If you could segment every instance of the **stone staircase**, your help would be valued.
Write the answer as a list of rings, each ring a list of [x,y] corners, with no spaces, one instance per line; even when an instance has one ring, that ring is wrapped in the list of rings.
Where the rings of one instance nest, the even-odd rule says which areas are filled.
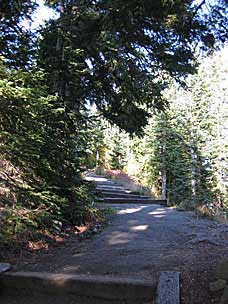
[[[105,203],[112,204],[124,204],[122,203],[129,204],[158,204],[166,206],[168,201],[164,200],[157,200],[153,199],[149,196],[141,195],[137,193],[132,191],[120,182],[121,181],[108,179],[104,176],[90,175],[87,179],[87,180],[94,181],[96,184],[96,188],[95,193],[97,197],[98,201]]]

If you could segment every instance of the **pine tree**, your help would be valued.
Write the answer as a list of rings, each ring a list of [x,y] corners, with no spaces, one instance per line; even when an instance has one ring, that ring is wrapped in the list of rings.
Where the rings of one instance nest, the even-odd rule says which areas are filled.
[[[204,18],[200,12],[204,2],[198,6],[194,5],[192,1],[162,1],[152,2],[147,0],[139,1],[128,1],[124,0],[112,1],[63,1],[47,1],[60,11],[60,17],[56,22],[52,21],[43,32],[43,39],[41,43],[41,65],[50,74],[49,85],[53,92],[63,96],[68,108],[78,110],[88,102],[96,104],[98,110],[109,120],[130,133],[139,132],[147,123],[149,115],[147,109],[165,109],[165,104],[161,94],[168,74],[175,78],[179,78],[194,70],[195,66],[193,49],[191,45],[201,41],[201,45],[213,47],[214,36],[224,39],[225,33],[217,27],[211,18],[217,14],[225,12],[227,8],[226,2],[221,0],[218,5],[211,6],[208,11],[209,16]],[[222,20],[224,27],[227,23],[226,15],[221,15],[218,19],[218,23]]]
[[[9,67],[20,68],[24,69],[28,67],[31,56],[33,52],[33,48],[31,44],[32,40],[32,36],[31,32],[22,25],[22,20],[29,19],[31,20],[31,16],[37,5],[36,1],[20,0],[9,1],[7,0],[2,0],[0,4],[0,33],[1,31],[0,40],[0,55],[4,57]]]
[[[166,185],[167,197],[171,204],[183,204],[189,207],[200,205],[212,206],[214,212],[226,206],[227,202],[227,192],[226,188],[227,178],[227,161],[226,157],[227,151],[227,89],[225,84],[227,75],[227,62],[224,51],[216,54],[208,59],[202,60],[197,74],[188,78],[186,89],[181,88],[175,83],[171,82],[170,88],[165,91],[166,97],[170,102],[170,106],[165,114],[156,115],[147,128],[144,139],[141,141],[143,145],[144,156],[140,158],[143,160],[144,175],[148,184],[155,187],[160,195],[164,189],[164,181],[166,178]]]

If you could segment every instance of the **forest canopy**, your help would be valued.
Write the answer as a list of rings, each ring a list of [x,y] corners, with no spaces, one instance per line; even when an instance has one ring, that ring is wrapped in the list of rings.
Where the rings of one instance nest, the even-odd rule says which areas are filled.
[[[60,19],[50,22],[48,28],[44,29],[40,55],[42,67],[46,66],[46,71],[51,74],[50,84],[52,88],[54,83],[61,83],[58,94],[66,98],[65,94],[73,95],[75,107],[82,107],[86,102],[95,103],[97,107],[107,119],[115,123],[121,128],[131,133],[140,131],[141,127],[146,125],[148,118],[148,108],[154,111],[164,109],[166,103],[160,94],[167,82],[167,74],[181,81],[186,74],[194,72],[197,64],[195,56],[195,48],[209,49],[226,40],[227,36],[227,1],[219,1],[209,7],[209,2],[204,10],[205,1],[195,5],[193,1],[176,1],[69,1],[63,2],[53,1],[49,2],[60,11]],[[64,80],[59,79],[60,75]],[[61,66],[57,63],[61,62]]]

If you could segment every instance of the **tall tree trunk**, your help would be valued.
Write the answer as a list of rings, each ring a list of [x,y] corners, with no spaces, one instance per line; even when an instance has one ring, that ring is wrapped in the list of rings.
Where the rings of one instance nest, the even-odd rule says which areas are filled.
[[[166,139],[167,141],[166,125],[167,121],[166,120],[166,116],[163,117],[163,122],[162,139],[162,168],[161,172],[162,176],[162,198],[165,199],[166,199],[167,187],[167,178],[166,161],[166,146],[167,144]]]
[[[194,144],[193,140],[191,138],[191,146],[190,150],[192,163],[191,161],[191,182],[192,196],[195,197],[196,195],[196,157],[197,157],[195,153]]]
[[[99,167],[99,165],[100,155],[99,150],[97,150],[96,153],[96,169],[100,168]]]
[[[223,174],[222,162],[222,158],[221,154],[223,154],[221,150],[222,144],[223,144],[221,138],[221,131],[220,126],[222,118],[220,116],[220,109],[221,105],[219,101],[217,108],[216,115],[216,121],[217,127],[216,125],[217,131],[217,144],[219,148],[219,155],[217,161],[217,173],[218,187],[221,192],[218,193],[216,208],[215,212],[218,214],[220,209],[222,208],[222,204],[221,191],[223,194],[224,188],[223,190],[224,185],[223,178],[222,180]]]
[[[190,135],[190,141],[189,139],[190,146],[191,164],[191,186],[192,198],[195,199],[196,195],[196,185],[197,181],[196,181],[197,163],[197,157],[195,149],[196,146],[195,141],[195,133],[193,129],[194,125],[193,118],[193,110],[191,106],[190,105],[189,113],[189,117]]]

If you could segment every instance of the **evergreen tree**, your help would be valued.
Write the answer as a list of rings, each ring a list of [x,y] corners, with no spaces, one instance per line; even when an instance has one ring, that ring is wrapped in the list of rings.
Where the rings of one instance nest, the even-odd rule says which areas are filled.
[[[227,73],[227,62],[224,50],[207,59],[203,60],[196,75],[188,77],[187,82],[188,87],[185,89],[181,88],[175,83],[171,82],[170,87],[165,93],[167,98],[170,102],[170,107],[164,114],[156,115],[145,130],[145,135],[140,144],[140,153],[136,154],[141,162],[144,173],[144,177],[147,184],[156,188],[159,194],[163,194],[164,198],[165,184],[167,197],[171,204],[183,204],[189,207],[194,207],[198,205],[204,205],[211,206],[213,212],[223,209],[227,204],[227,116],[227,89],[226,85]]]
[[[0,55],[4,57],[10,67],[21,68],[27,68],[30,60],[33,49],[31,44],[32,40],[32,36],[29,30],[22,26],[22,21],[26,19],[31,20],[31,16],[37,5],[36,1],[20,0],[9,1],[7,0],[2,0],[0,4]]]
[[[124,167],[126,163],[126,146],[124,142],[122,141],[123,139],[123,137],[119,134],[116,133],[111,143],[111,150],[109,154],[110,156],[110,168],[113,169],[118,169],[122,170]]]
[[[203,5],[195,6],[192,1],[160,1],[152,2],[147,0],[141,1],[128,1],[124,0],[112,1],[63,1],[47,1],[60,11],[60,18],[56,21],[51,23],[43,32],[43,39],[41,43],[41,65],[50,74],[49,81],[51,90],[64,98],[68,108],[78,111],[87,102],[95,103],[98,109],[105,117],[130,133],[139,132],[147,123],[149,115],[147,109],[163,109],[165,105],[161,95],[167,74],[177,78],[193,71],[195,65],[192,45],[200,41],[205,43],[208,47],[213,45],[214,35],[221,38],[221,30],[214,25],[214,34],[211,33],[214,22],[210,19],[216,14],[226,12],[227,6],[226,1],[219,1],[219,5],[211,6],[207,18],[200,14]],[[218,20],[223,22],[224,27],[227,23],[226,15],[221,15]],[[223,39],[225,34],[223,29]]]
[[[96,168],[97,172],[101,172],[103,171],[105,167],[106,157],[106,152],[107,144],[105,138],[105,130],[107,126],[107,124],[104,119],[96,114],[95,112],[95,115],[90,116],[89,120],[87,134],[88,132],[88,143],[87,141],[88,149],[88,156],[85,160],[85,166],[88,168],[92,169]]]

